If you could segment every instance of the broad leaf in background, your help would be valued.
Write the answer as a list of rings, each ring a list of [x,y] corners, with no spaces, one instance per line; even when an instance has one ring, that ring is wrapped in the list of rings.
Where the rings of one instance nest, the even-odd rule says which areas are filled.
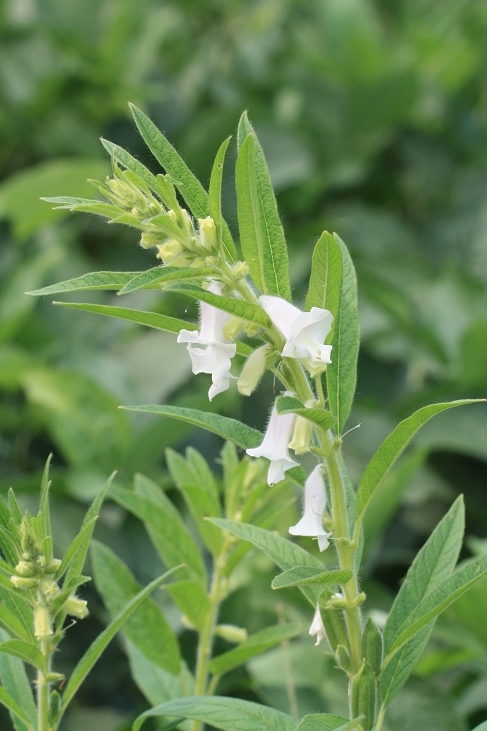
[[[464,525],[464,509],[463,498],[459,497],[439,524],[415,558],[397,595],[390,612],[384,630],[384,649],[387,654],[399,629],[421,601],[451,575],[457,562],[463,539]],[[390,703],[410,674],[423,651],[433,628],[432,624],[422,631],[394,656],[381,675],[380,690],[384,705]]]
[[[336,433],[341,434],[350,413],[355,393],[357,373],[357,365],[360,336],[358,314],[357,291],[357,280],[354,266],[347,248],[341,239],[335,234],[336,242],[341,252],[342,274],[340,292],[339,307],[334,322],[334,333],[332,343],[332,363],[327,367],[326,378],[330,411],[336,419]],[[335,283],[338,274],[338,258],[333,256],[333,272],[330,268],[330,276]],[[336,306],[335,300],[332,305]]]
[[[239,699],[214,696],[210,697],[184,698],[162,704],[142,714],[133,725],[133,731],[138,731],[147,718],[157,716],[182,717],[196,720],[210,725],[223,731],[268,731],[293,731],[296,725],[296,720],[281,712],[259,704]]]
[[[328,714],[309,714],[304,717],[294,731],[347,731],[347,729],[352,729],[357,725],[353,722],[349,722],[345,717]]]
[[[152,598],[148,597],[132,614],[124,626],[124,634],[151,662],[176,675],[180,672],[180,654],[177,640],[163,613]],[[97,588],[112,617],[116,616],[131,599],[138,594],[141,588],[123,562],[109,549],[101,543],[94,541],[91,548],[94,577]]]
[[[21,660],[5,653],[0,653],[0,681],[2,687],[22,710],[29,721],[32,728],[35,728],[37,720],[37,712],[31,685],[26,673],[24,665]],[[16,731],[26,731],[27,727],[18,717],[11,717]],[[9,639],[9,635],[2,629],[0,629],[0,641],[4,642]]]
[[[264,153],[245,112],[241,118],[238,131],[239,150],[236,167],[235,180],[237,195],[237,209],[242,248],[253,278],[262,293],[282,297],[290,301],[291,297],[287,246]]]

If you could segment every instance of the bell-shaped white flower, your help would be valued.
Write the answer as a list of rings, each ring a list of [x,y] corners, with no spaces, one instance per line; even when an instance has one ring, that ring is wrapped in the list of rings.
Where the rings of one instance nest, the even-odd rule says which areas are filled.
[[[210,402],[215,395],[228,389],[231,380],[236,378],[230,373],[231,361],[236,352],[236,344],[231,342],[224,334],[224,327],[233,316],[205,302],[200,302],[200,331],[181,330],[177,339],[177,343],[186,343],[192,362],[192,370],[193,374],[207,373],[212,375],[212,385],[209,390],[208,394]],[[221,285],[212,279],[208,288],[210,292],[221,295]],[[199,349],[198,345],[205,347]]]
[[[326,506],[326,493],[321,466],[317,465],[307,479],[305,484],[304,493],[304,509],[303,516],[297,524],[289,528],[289,533],[293,535],[314,537],[318,539],[318,543],[320,551],[325,550],[329,545],[329,538],[332,534],[325,531],[323,525],[323,516]]]
[[[267,481],[270,486],[281,481],[285,478],[285,472],[289,469],[300,464],[289,457],[288,446],[295,417],[293,413],[288,414],[278,415],[275,405],[272,410],[270,418],[264,438],[261,445],[256,448],[246,449],[248,455],[255,457],[264,457],[271,461],[268,472]]]
[[[319,645],[322,640],[326,638],[326,634],[321,615],[319,605],[317,605],[313,619],[309,631],[309,635],[316,637],[315,647]]]
[[[286,338],[286,343],[282,352],[283,356],[300,360],[313,377],[323,371],[331,361],[331,354],[332,346],[323,344],[326,337],[330,331],[333,319],[333,315],[326,309],[314,307],[308,312],[303,312],[293,305],[282,298],[274,296],[263,295],[258,299],[261,305],[274,324]]]

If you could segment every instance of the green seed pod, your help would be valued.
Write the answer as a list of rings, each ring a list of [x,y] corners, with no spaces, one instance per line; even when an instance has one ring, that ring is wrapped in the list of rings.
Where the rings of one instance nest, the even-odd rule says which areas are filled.
[[[333,591],[329,586],[320,594],[319,601],[319,606],[323,624],[325,628],[327,638],[332,649],[336,651],[338,645],[347,646],[348,640],[346,628],[342,610],[340,609],[326,606],[333,595]]]
[[[363,717],[361,724],[363,731],[371,731],[375,723],[376,701],[376,695],[377,691],[374,673],[365,659],[357,675],[352,680],[350,685],[351,707],[353,717]]]
[[[337,663],[340,668],[346,671],[350,668],[351,661],[349,652],[347,648],[343,645],[340,644],[336,646],[335,657]]]
[[[373,620],[369,617],[366,623],[362,639],[362,653],[364,658],[366,659],[372,670],[375,674],[379,673],[381,668],[383,651],[383,644],[382,635]]]

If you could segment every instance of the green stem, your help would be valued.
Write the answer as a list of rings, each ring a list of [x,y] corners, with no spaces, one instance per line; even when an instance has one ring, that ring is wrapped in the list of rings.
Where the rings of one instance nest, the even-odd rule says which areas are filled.
[[[353,575],[352,579],[343,585],[346,607],[344,608],[351,661],[351,665],[348,673],[351,679],[360,671],[362,659],[361,639],[362,635],[360,611],[359,607],[360,601],[354,557],[356,546],[350,539],[350,532],[347,515],[346,492],[341,470],[338,461],[332,432],[317,428],[318,436],[325,457],[330,484],[333,524],[333,531],[340,568],[350,570]],[[299,363],[288,358],[288,366],[293,375],[297,396],[304,402],[313,396],[308,379]],[[317,393],[320,403],[324,403],[324,396],[321,385],[321,381],[318,376],[316,380]]]
[[[209,595],[209,609],[199,637],[195,675],[195,696],[210,695],[210,689],[214,691],[215,686],[208,682],[209,671],[215,630],[220,604],[223,598],[222,585],[225,578],[225,566],[230,540],[225,538],[219,555],[215,560],[212,580]],[[192,721],[192,731],[201,731],[203,724],[198,721]]]
[[[45,665],[43,670],[38,670],[37,681],[38,731],[50,731],[49,720],[50,690],[50,685],[46,678],[50,670],[50,657],[49,640],[41,640],[40,645],[41,652],[45,659]]]

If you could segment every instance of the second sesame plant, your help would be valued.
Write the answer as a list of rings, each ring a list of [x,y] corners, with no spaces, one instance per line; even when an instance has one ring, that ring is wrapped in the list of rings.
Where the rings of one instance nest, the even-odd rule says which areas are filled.
[[[360,563],[364,514],[376,508],[373,495],[418,430],[435,414],[471,402],[467,400],[425,406],[400,423],[376,451],[356,488],[350,482],[341,452],[341,440],[354,398],[359,340],[356,275],[348,250],[338,236],[324,232],[317,241],[312,258],[308,293],[300,308],[291,302],[287,247],[263,151],[246,114],[241,117],[237,133],[236,186],[239,240],[237,247],[221,212],[221,183],[228,138],[218,150],[207,192],[163,135],[140,109],[131,107],[138,130],[164,171],[155,175],[121,147],[103,140],[113,164],[113,177],[96,185],[104,200],[65,198],[48,199],[59,207],[96,214],[140,230],[140,246],[152,249],[160,263],[145,272],[97,272],[35,292],[40,295],[90,289],[113,289],[124,295],[141,289],[161,289],[199,300],[200,322],[196,324],[164,315],[105,305],[70,303],[66,306],[138,322],[176,334],[178,342],[186,345],[194,374],[211,374],[210,401],[228,388],[234,379],[242,397],[252,394],[267,369],[282,386],[273,405],[265,435],[237,421],[212,412],[173,406],[152,405],[129,408],[182,420],[215,433],[248,452],[241,463],[228,446],[224,459],[228,479],[230,463],[246,475],[246,494],[227,488],[224,514],[219,503],[188,501],[207,541],[214,556],[212,581],[206,589],[207,615],[192,620],[200,635],[192,694],[160,704],[143,714],[133,726],[137,730],[149,715],[192,720],[195,730],[206,722],[225,731],[244,728],[296,731],[342,730],[381,731],[389,704],[404,684],[428,641],[436,616],[487,572],[487,556],[455,568],[463,537],[464,515],[462,499],[456,501],[414,560],[383,627],[379,628],[367,614],[366,596],[360,586]],[[256,703],[213,695],[225,663],[211,657],[215,634],[226,632],[217,625],[218,604],[229,589],[225,582],[240,547],[251,543],[268,554],[282,571],[274,580],[273,588],[296,587],[309,602],[310,633],[316,637],[317,650],[310,644],[309,653],[332,652],[338,670],[348,677],[348,716],[315,713],[301,720]],[[278,490],[283,480],[292,480],[304,489],[303,516],[288,532],[318,542],[319,551],[334,551],[336,567],[252,521],[252,511],[241,508],[261,479],[259,465],[266,465],[268,490]],[[119,502],[144,518],[140,504],[131,493],[118,496]],[[307,475],[296,457],[311,451],[316,464]],[[239,373],[232,362],[237,353],[246,359]],[[240,646],[244,658],[252,656],[244,641]],[[210,515],[211,527],[202,515]]]

